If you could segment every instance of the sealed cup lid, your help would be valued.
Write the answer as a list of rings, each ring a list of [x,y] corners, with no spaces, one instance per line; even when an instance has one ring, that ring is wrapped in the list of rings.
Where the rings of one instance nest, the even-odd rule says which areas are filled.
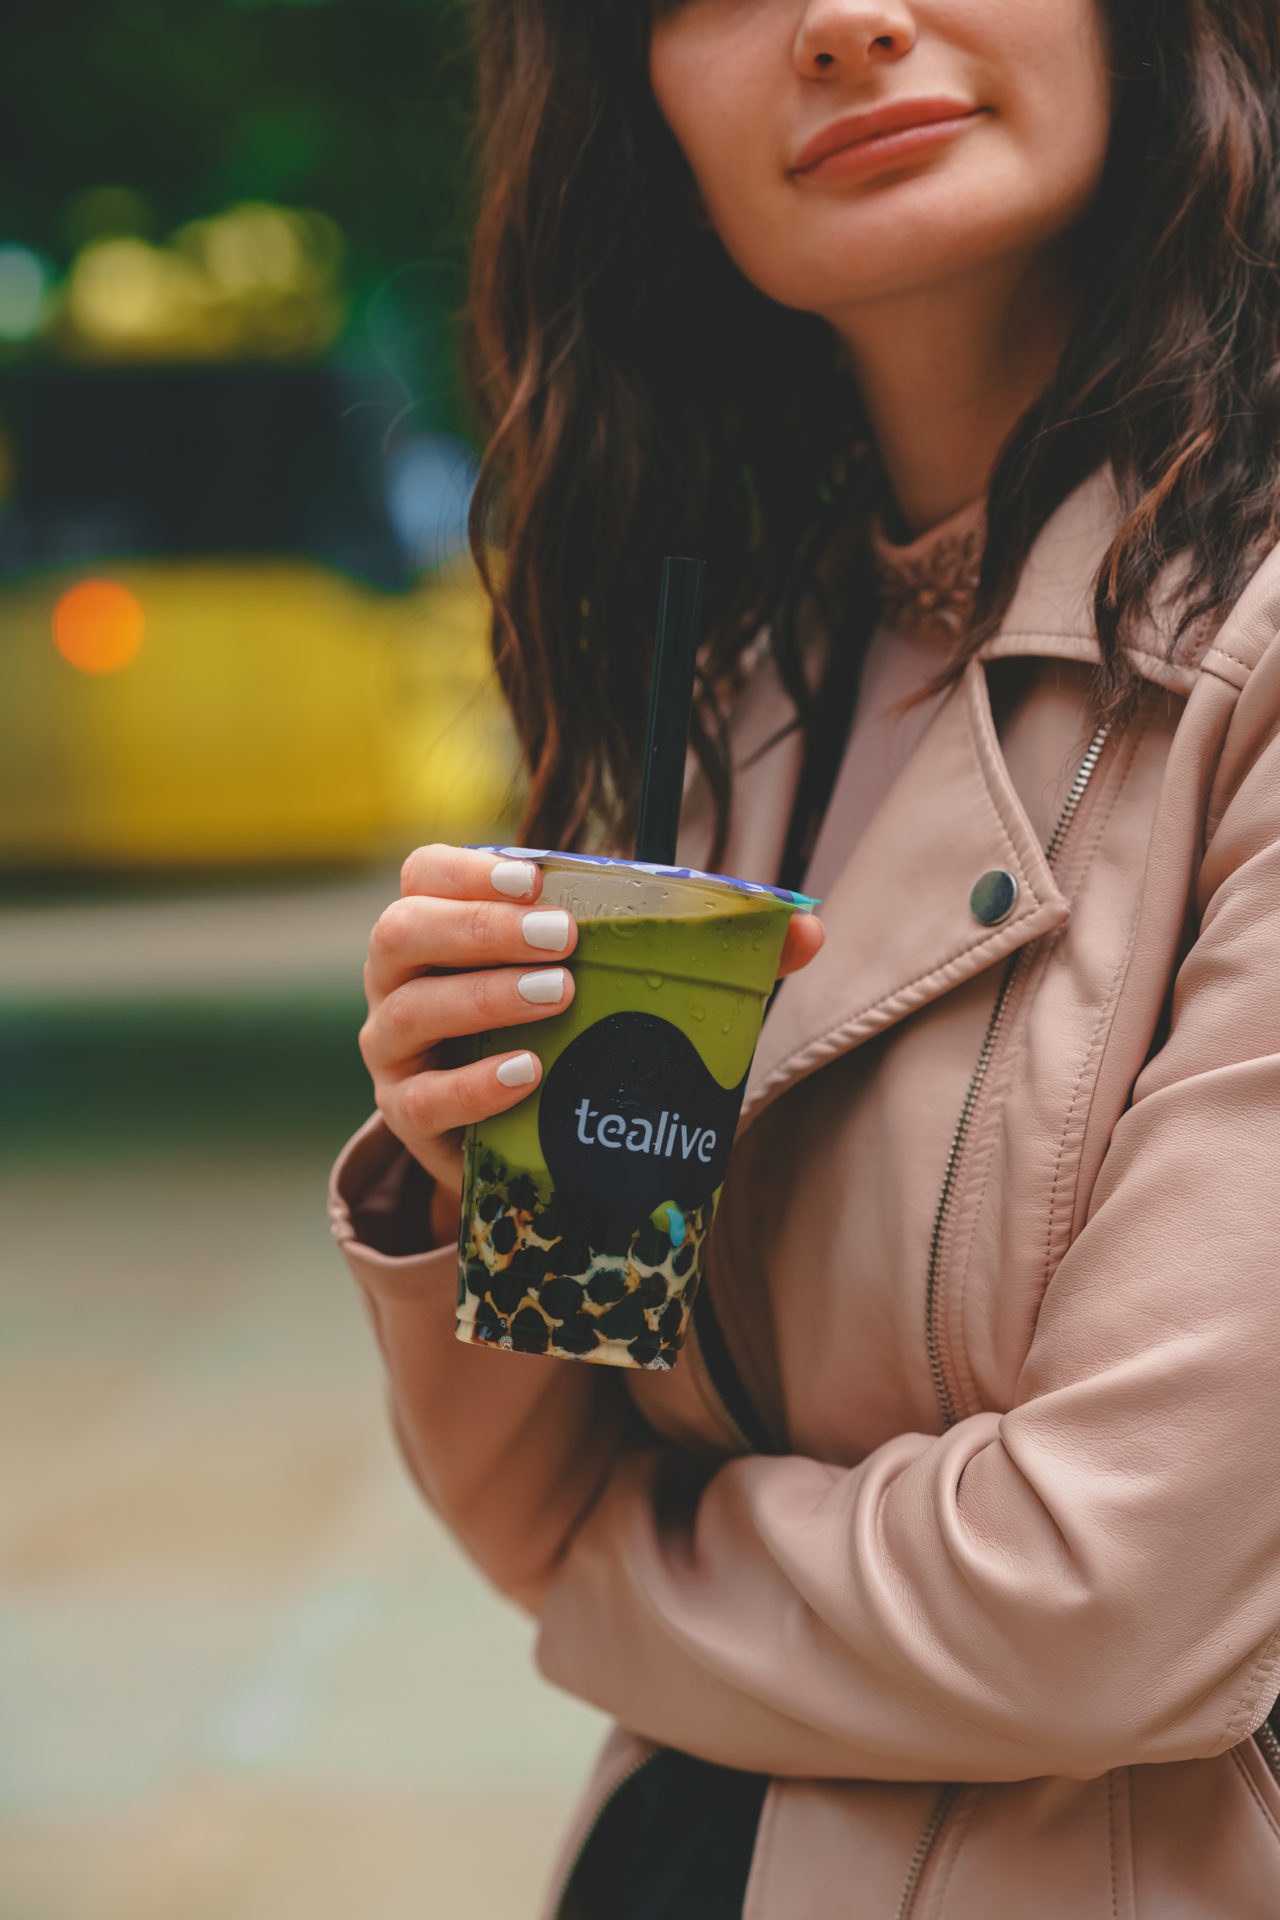
[[[578,855],[550,850],[484,845],[467,849],[490,853],[503,858],[516,858],[537,862],[553,860],[595,869],[615,869],[670,879],[721,886],[743,894],[767,897],[802,911],[810,911],[822,903],[818,900],[797,892],[697,870],[594,855]]]

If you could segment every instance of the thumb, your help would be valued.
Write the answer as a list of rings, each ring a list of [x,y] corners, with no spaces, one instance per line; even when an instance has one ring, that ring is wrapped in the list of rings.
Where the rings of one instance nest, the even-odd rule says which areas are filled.
[[[779,979],[798,971],[809,964],[821,950],[825,940],[825,931],[820,921],[811,913],[800,913],[793,916],[789,926],[778,970]]]

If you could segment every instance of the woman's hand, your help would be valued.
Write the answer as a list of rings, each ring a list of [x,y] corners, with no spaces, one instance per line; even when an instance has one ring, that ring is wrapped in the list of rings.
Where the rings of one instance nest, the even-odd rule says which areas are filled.
[[[576,946],[578,928],[567,911],[537,907],[543,876],[534,863],[434,844],[414,851],[401,870],[402,896],[383,913],[373,930],[364,976],[369,1013],[360,1034],[361,1053],[373,1080],[376,1103],[388,1127],[437,1182],[431,1222],[438,1242],[455,1233],[462,1180],[463,1129],[517,1105],[538,1083],[542,1068],[534,1053],[515,1050],[462,1066],[450,1063],[450,1041],[552,1017],[571,1004],[575,986],[565,962]],[[791,921],[778,973],[786,976],[807,964],[822,946],[823,930],[811,914]]]
[[[513,1107],[538,1083],[542,1068],[533,1053],[518,1050],[460,1066],[449,1064],[449,1041],[555,1016],[572,1002],[574,986],[565,962],[577,943],[577,928],[569,912],[537,907],[543,877],[535,864],[436,844],[414,851],[401,870],[402,897],[382,914],[373,930],[364,976],[369,1015],[360,1033],[360,1051],[373,1080],[377,1105],[388,1127],[438,1183],[431,1221],[439,1242],[455,1232],[462,1179],[462,1133],[466,1126]]]
[[[797,913],[792,917],[784,944],[777,976],[783,978],[806,967],[822,949],[825,939],[825,930],[821,922],[811,913]]]

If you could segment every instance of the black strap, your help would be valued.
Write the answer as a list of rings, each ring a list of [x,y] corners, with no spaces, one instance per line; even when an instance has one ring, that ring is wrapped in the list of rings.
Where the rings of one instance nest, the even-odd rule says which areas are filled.
[[[764,1776],[719,1766],[664,1748],[629,1779],[603,1810],[575,1868],[558,1913],[558,1920],[741,1920],[763,1802],[770,1781]]]
[[[793,891],[800,891],[839,774],[853,720],[862,665],[871,626],[864,622],[861,629],[839,639],[816,698],[805,758],[794,802],[777,885]],[[705,1365],[713,1386],[735,1423],[756,1452],[772,1452],[773,1445],[740,1378],[706,1284],[695,1297],[694,1320]],[[766,1017],[784,982],[778,982],[767,1004]]]
[[[775,1452],[774,1444],[742,1382],[711,1299],[709,1286],[702,1284],[695,1297],[693,1317],[701,1354],[712,1386],[729,1415],[753,1450],[758,1453]]]
[[[807,871],[841,767],[853,720],[868,633],[834,636],[831,662],[817,693],[807,731],[806,751],[790,819],[777,884],[790,891],[802,891]]]

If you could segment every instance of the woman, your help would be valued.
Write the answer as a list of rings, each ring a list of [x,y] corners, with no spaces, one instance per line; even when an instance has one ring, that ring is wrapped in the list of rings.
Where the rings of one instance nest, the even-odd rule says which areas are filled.
[[[1280,1686],[1280,1133],[1280,562],[1273,556],[1280,494],[1280,22],[1270,0],[692,0],[649,13],[642,0],[490,0],[481,30],[485,172],[472,303],[477,391],[493,428],[476,524],[502,551],[491,577],[496,658],[528,764],[532,844],[627,843],[656,565],[663,550],[708,555],[710,612],[682,857],[825,896],[823,923],[796,921],[752,1076],[689,1349],[674,1372],[633,1375],[461,1348],[452,1336],[459,1127],[524,1098],[539,1069],[528,1053],[451,1068],[448,1038],[561,1009],[574,928],[537,917],[537,864],[423,848],[372,936],[364,1048],[381,1112],[339,1163],[333,1218],[378,1326],[402,1445],[425,1492],[491,1580],[537,1615],[543,1671],[619,1720],[549,1901],[553,1915],[835,1920],[1271,1916],[1280,1910],[1280,1745],[1265,1723]]]

